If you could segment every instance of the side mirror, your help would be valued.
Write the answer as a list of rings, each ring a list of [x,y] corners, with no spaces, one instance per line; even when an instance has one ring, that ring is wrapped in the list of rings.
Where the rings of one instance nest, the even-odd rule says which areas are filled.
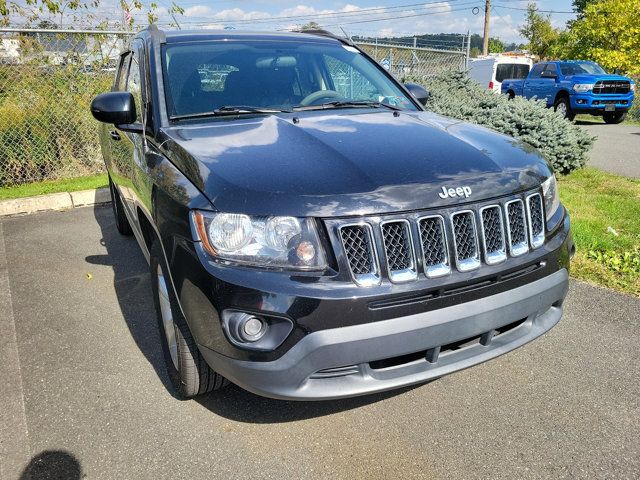
[[[430,96],[429,92],[422,86],[418,84],[412,83],[408,83],[403,86],[423,105],[427,105],[426,104]]]
[[[131,124],[136,121],[136,111],[134,97],[130,92],[110,92],[98,95],[93,100],[90,108],[93,116],[97,121],[116,125]]]

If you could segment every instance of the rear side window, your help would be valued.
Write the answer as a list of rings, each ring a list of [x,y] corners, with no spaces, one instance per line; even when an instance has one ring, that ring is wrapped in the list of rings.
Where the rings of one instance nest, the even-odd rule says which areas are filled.
[[[530,69],[529,65],[523,64],[498,64],[496,69],[496,73],[495,77],[496,81],[501,82],[507,79],[521,79],[526,78],[528,74]]]

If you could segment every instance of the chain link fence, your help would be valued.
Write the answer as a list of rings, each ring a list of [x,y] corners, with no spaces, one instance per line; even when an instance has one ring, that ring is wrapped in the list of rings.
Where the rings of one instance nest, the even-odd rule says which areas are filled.
[[[88,175],[104,171],[96,124],[89,111],[90,102],[96,94],[110,90],[119,55],[129,34],[125,32],[102,32],[0,28],[0,187],[27,183]],[[363,42],[359,44],[363,49],[400,79],[406,76],[419,77],[434,75],[444,70],[459,70],[465,68],[466,56],[464,51],[425,49]],[[205,72],[204,80],[215,84],[223,72]]]
[[[358,46],[389,71],[397,78],[401,80],[406,77],[422,79],[440,74],[445,71],[461,71],[467,69],[468,57],[468,37],[463,37],[460,50],[448,49],[427,48],[372,42],[357,42]]]
[[[112,83],[118,57],[126,35],[114,32],[102,34],[39,30],[6,30],[0,30],[0,187],[51,179],[67,178],[92,174],[104,171],[96,130],[96,125],[88,109],[91,99],[97,94],[109,90]]]

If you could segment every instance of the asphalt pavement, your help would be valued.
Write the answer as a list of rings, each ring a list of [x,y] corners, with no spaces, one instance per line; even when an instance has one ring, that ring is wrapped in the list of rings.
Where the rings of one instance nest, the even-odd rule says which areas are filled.
[[[341,401],[302,403],[268,400],[232,387],[199,400],[181,401],[174,397],[163,365],[146,263],[134,240],[117,235],[109,206],[0,219],[0,479],[21,478],[156,479],[169,478],[274,479],[549,478],[640,478],[640,299],[572,281],[563,321],[548,334],[520,349],[492,361],[424,385],[384,394]]]
[[[591,154],[591,158],[588,165],[611,173],[640,179],[640,126],[623,124],[619,125],[609,125],[602,123],[596,123],[584,121],[577,121],[576,123],[586,129],[589,133],[597,138]]]

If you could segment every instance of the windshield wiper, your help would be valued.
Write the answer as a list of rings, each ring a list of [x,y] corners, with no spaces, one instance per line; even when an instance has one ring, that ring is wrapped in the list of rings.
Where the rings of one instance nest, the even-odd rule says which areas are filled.
[[[327,102],[317,105],[299,106],[294,107],[294,110],[299,111],[318,110],[338,108],[375,108],[384,107],[394,111],[399,111],[401,108],[381,102],[375,101],[360,101],[343,100]]]
[[[282,113],[291,113],[291,110],[279,109],[264,108],[249,106],[223,106],[211,111],[188,114],[171,116],[169,120],[176,120],[189,119],[202,118],[216,116],[235,115],[257,113],[269,114]]]

